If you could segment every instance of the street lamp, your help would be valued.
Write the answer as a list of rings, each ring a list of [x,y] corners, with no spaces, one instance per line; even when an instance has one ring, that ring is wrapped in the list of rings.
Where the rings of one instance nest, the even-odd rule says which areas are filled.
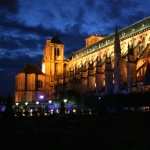
[[[68,100],[66,99],[64,99],[64,103],[67,103]]]
[[[49,100],[48,103],[51,104],[52,102],[52,100]]]
[[[16,102],[16,106],[20,105],[18,104],[20,103]]]
[[[99,95],[98,100],[101,100],[101,97]]]
[[[28,104],[28,102],[25,102],[26,107]]]
[[[73,113],[76,113],[76,109],[73,109]]]
[[[39,99],[42,100],[44,99],[44,95],[39,95]]]
[[[39,101],[36,101],[36,104],[39,105]]]

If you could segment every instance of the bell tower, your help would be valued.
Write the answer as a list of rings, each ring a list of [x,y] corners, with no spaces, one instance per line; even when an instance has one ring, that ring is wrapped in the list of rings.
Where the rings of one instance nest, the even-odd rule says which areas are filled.
[[[62,84],[63,84],[64,66],[64,45],[57,37],[53,37],[52,39],[46,41],[46,43],[44,49],[43,59],[42,66],[42,71],[46,76],[46,88],[49,93],[50,97],[49,95],[50,99],[54,93],[54,89],[55,85]]]

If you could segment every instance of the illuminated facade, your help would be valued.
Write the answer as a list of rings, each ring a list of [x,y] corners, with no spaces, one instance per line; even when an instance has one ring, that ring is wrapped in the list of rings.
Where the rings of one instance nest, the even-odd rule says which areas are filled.
[[[39,99],[40,100],[44,99],[46,95],[45,90],[45,74],[42,73],[41,70],[38,69],[38,67],[33,65],[27,64],[24,68],[24,69],[19,72],[16,77],[16,85],[15,100],[16,102],[20,102],[28,100],[30,102],[31,102],[35,99]]]
[[[42,66],[42,72],[44,77],[43,84],[43,89],[48,98],[55,98],[57,89],[56,88],[60,87],[67,90],[73,90],[81,94],[85,94],[91,92],[97,92],[101,94],[132,92],[141,92],[150,90],[150,64],[150,17],[144,19],[118,31],[116,29],[115,33],[105,37],[104,36],[94,35],[88,37],[85,41],[85,47],[72,53],[72,54],[68,59],[64,60],[64,45],[62,42],[55,38],[46,41],[46,46],[45,44]],[[16,88],[18,83],[18,74],[16,80]],[[16,89],[16,96],[18,92],[17,87]],[[17,101],[17,95],[16,98]]]

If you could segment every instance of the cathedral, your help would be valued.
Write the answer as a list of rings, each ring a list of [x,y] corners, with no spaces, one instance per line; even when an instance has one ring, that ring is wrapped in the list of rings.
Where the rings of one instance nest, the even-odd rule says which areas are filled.
[[[58,96],[64,91],[74,91],[82,95],[89,93],[96,92],[103,95],[108,94],[115,94],[126,93],[141,92],[150,91],[150,16],[133,24],[119,30],[116,28],[115,32],[107,36],[95,35],[88,36],[85,40],[85,45],[83,48],[73,52],[66,60],[64,57],[64,44],[59,39],[55,37],[46,41],[43,52],[42,67],[41,71],[36,65],[27,64],[16,76],[15,102],[19,102],[26,101],[30,102],[54,99]]]

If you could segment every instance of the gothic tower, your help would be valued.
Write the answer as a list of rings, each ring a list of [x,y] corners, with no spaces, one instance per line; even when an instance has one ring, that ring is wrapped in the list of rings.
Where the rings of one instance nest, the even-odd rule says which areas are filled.
[[[44,50],[43,60],[42,65],[42,72],[45,73],[46,77],[46,87],[47,91],[49,94],[49,98],[53,98],[55,90],[55,85],[62,84],[63,84],[64,65],[64,45],[57,37],[53,37],[51,40],[47,40],[46,43]]]
[[[133,44],[132,46],[128,45],[128,52],[127,59],[128,57],[127,68],[127,76],[128,90],[129,93],[132,92],[133,87],[137,86],[136,85],[136,78],[137,80],[136,73],[137,75],[136,70],[136,57],[135,59]]]
[[[106,56],[105,65],[105,90],[106,94],[110,94],[113,93],[113,73],[111,61],[111,58]]]

